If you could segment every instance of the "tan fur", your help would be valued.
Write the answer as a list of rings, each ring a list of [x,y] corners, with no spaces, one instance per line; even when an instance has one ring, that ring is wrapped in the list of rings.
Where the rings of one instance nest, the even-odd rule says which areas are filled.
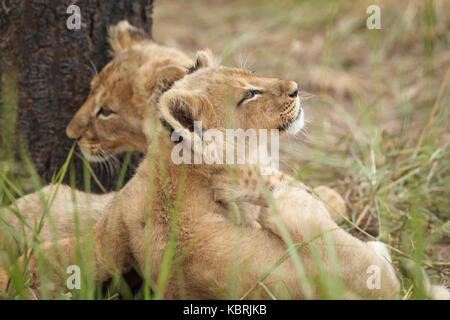
[[[190,59],[179,50],[159,45],[148,38],[143,31],[132,26],[126,20],[109,29],[110,41],[113,52],[113,59],[92,81],[90,95],[68,125],[67,136],[79,139],[79,145],[84,154],[93,161],[102,160],[120,152],[128,150],[145,152],[146,148],[151,140],[149,125],[143,127],[144,117],[150,123],[152,118],[156,121],[157,102],[163,91],[168,89],[175,81],[183,77],[196,60]],[[16,247],[23,248],[24,238],[30,240],[34,233],[28,228],[22,229],[23,223],[10,210],[17,210],[26,221],[33,226],[39,221],[44,213],[44,204],[52,198],[51,205],[46,212],[43,227],[39,235],[40,241],[47,241],[57,238],[61,239],[73,235],[74,226],[74,213],[77,212],[82,222],[91,218],[96,222],[107,203],[112,199],[114,193],[106,195],[88,195],[79,191],[72,192],[70,187],[62,185],[57,188],[49,186],[39,191],[17,200],[11,207],[0,212],[0,216],[12,227],[2,232],[4,239],[0,239],[0,243],[7,243],[4,247],[11,249]],[[107,108],[116,113],[106,117],[97,114],[101,107]],[[13,238],[9,235],[11,229],[17,234]],[[85,233],[82,227],[81,234]]]
[[[91,194],[74,190],[65,185],[54,185],[45,187],[39,191],[21,198],[8,208],[3,209],[0,213],[3,221],[7,223],[8,229],[14,231],[3,230],[3,234],[12,236],[8,239],[2,239],[1,243],[7,242],[18,245],[18,249],[22,249],[25,241],[31,241],[33,237],[33,233],[37,231],[43,215],[47,215],[42,220],[42,228],[39,234],[40,241],[50,241],[54,239],[60,239],[74,234],[76,224],[75,219],[76,217],[80,234],[84,234],[86,229],[94,223],[97,222],[104,211],[106,204],[112,200],[114,193],[101,195]],[[31,229],[24,225],[22,218],[30,225]],[[20,213],[20,219],[15,213]]]
[[[157,108],[157,101],[162,92],[167,89],[177,80],[183,77],[194,62],[179,50],[159,45],[147,38],[143,31],[130,25],[125,20],[109,30],[111,46],[113,50],[114,58],[91,83],[91,91],[89,97],[70,122],[66,130],[68,137],[78,140],[81,150],[92,160],[99,161],[115,154],[128,150],[145,152],[149,142],[142,126],[144,117],[148,119],[156,116]],[[107,116],[101,114],[101,108],[112,113]]]
[[[272,191],[277,210],[265,210],[260,219],[261,229],[237,227],[226,218],[227,210],[214,199],[209,183],[212,175],[222,173],[226,165],[175,165],[171,160],[170,154],[174,145],[166,128],[159,126],[157,134],[135,176],[117,195],[116,201],[111,202],[93,230],[95,266],[95,279],[100,280],[128,270],[133,262],[137,262],[144,273],[149,272],[151,283],[155,283],[161,271],[161,265],[171,231],[177,230],[176,258],[180,261],[184,285],[181,291],[177,276],[172,276],[166,286],[160,288],[166,297],[204,299],[233,297],[238,298],[259,282],[260,277],[286,252],[285,236],[279,228],[279,221],[283,222],[290,237],[296,243],[308,240],[324,231],[327,237],[316,239],[314,249],[310,246],[298,250],[304,269],[304,276],[311,281],[317,279],[319,265],[313,253],[317,252],[324,270],[331,277],[337,276],[349,291],[344,297],[391,298],[398,296],[399,284],[389,265],[366,244],[348,234],[333,222],[324,206],[301,187],[290,186]],[[293,82],[257,77],[242,69],[212,67],[199,70],[177,82],[160,100],[161,117],[175,130],[190,127],[192,120],[202,120],[206,127],[223,129],[229,127],[226,121],[226,105],[233,107],[234,128],[288,128],[300,112],[297,100],[288,96],[298,86]],[[297,273],[292,259],[287,259],[263,283],[279,298],[306,298],[304,283]],[[67,264],[75,261],[75,239],[65,239],[56,245],[62,249],[57,259],[60,265],[53,271],[60,274]],[[366,285],[366,271],[369,265],[380,266],[382,286],[380,290],[369,290]],[[262,94],[236,108],[236,104],[250,87],[257,87],[263,90]],[[39,283],[39,272],[34,254],[28,267],[32,277],[31,284]],[[340,265],[335,269],[328,256],[328,241],[333,244]],[[246,298],[268,298],[267,293],[258,286]],[[42,244],[45,258],[54,256],[54,243]],[[176,199],[180,200],[175,222],[173,206]],[[87,238],[81,238],[81,250],[85,250]],[[196,133],[191,131],[182,137],[188,140]],[[313,290],[311,297],[317,297],[317,291]],[[189,182],[185,189],[183,181]]]
[[[337,223],[343,222],[347,216],[347,212],[344,199],[334,190],[325,186],[321,186],[317,187],[312,190],[305,185],[295,180],[291,177],[282,172],[266,167],[264,168],[266,173],[271,169],[271,174],[262,175],[258,168],[248,167],[242,168],[235,168],[224,174],[218,175],[214,175],[211,180],[211,187],[213,191],[215,199],[224,203],[231,204],[235,202],[239,204],[237,209],[241,209],[237,214],[243,216],[238,216],[236,219],[246,225],[251,224],[259,218],[260,212],[251,207],[245,207],[246,203],[258,206],[267,207],[269,206],[267,193],[272,193],[275,187],[281,188],[295,182],[297,187],[301,188],[311,194],[325,204],[332,219]]]
[[[345,218],[349,218],[346,206],[345,201],[337,191],[326,186],[320,186],[315,188],[313,193],[318,196],[318,197],[326,206],[329,212],[331,217],[335,222],[339,224],[345,221]]]

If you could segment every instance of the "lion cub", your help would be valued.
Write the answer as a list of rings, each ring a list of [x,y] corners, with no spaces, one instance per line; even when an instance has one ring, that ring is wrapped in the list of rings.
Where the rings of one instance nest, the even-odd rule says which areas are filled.
[[[147,124],[156,121],[157,102],[162,93],[168,89],[177,80],[183,77],[194,64],[194,60],[178,50],[160,45],[151,40],[143,31],[132,26],[125,20],[109,28],[109,40],[114,57],[92,81],[90,94],[69,124],[66,131],[69,137],[76,139],[83,154],[91,161],[104,161],[110,156],[127,150],[145,152],[152,137],[150,126],[144,124],[144,118]],[[43,214],[46,214],[43,227],[39,235],[40,241],[48,241],[57,238],[61,239],[73,235],[75,226],[74,217],[76,212],[80,219],[80,231],[83,235],[86,228],[99,220],[106,206],[116,194],[92,195],[72,189],[66,185],[57,186],[48,186],[39,191],[19,199],[7,209],[0,209],[0,217],[8,224],[0,223],[0,247],[12,249],[17,242],[19,248],[23,248],[24,241],[33,238],[34,228],[38,226]],[[22,218],[32,227],[25,227]],[[21,219],[13,213],[20,213]]]

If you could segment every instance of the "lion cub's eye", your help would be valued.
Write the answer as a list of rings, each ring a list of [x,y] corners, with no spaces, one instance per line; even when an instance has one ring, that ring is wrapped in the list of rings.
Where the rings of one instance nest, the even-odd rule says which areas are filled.
[[[258,94],[259,94],[263,93],[259,90],[253,89],[249,91],[248,91],[244,98],[242,98],[238,104],[238,106],[244,102],[246,100],[252,99],[254,97]]]
[[[105,117],[107,117],[115,113],[111,110],[105,107],[101,107],[98,111],[96,115],[96,117],[99,117],[101,115]]]
[[[246,96],[245,99],[250,99],[254,97],[255,95],[263,93],[259,90],[257,90],[253,89],[249,91]]]

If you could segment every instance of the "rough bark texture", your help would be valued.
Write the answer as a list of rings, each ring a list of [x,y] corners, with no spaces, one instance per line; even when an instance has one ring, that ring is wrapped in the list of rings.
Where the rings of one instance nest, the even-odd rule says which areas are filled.
[[[89,84],[93,77],[92,64],[100,71],[110,59],[107,37],[107,27],[125,19],[134,25],[143,28],[151,35],[153,0],[29,0],[0,0],[0,31],[1,69],[8,65],[16,66],[18,71],[18,105],[17,132],[21,133],[38,172],[46,183],[50,180],[53,174],[59,170],[64,162],[73,143],[65,134],[66,126],[76,111],[83,103],[89,92]],[[66,11],[70,4],[76,4],[81,10],[81,30],[69,30],[65,24],[70,15]],[[103,185],[109,190],[114,189],[118,177],[109,177],[93,167]],[[77,187],[83,189],[84,184],[82,162],[76,155],[73,160],[77,176]],[[132,174],[140,156],[133,155],[132,164],[128,170],[126,180]],[[92,181],[92,191],[99,191],[98,186]]]

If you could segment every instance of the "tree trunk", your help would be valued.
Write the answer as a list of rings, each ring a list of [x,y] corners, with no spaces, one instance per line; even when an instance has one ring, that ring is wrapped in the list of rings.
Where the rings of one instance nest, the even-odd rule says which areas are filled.
[[[110,61],[107,27],[125,19],[134,25],[142,28],[151,34],[153,0],[0,0],[0,47],[1,53],[0,70],[15,70],[18,74],[18,98],[16,131],[25,142],[31,158],[39,174],[46,183],[50,181],[52,177],[63,165],[73,144],[73,140],[67,138],[65,132],[66,125],[88,96],[94,68],[100,70]],[[71,3],[77,5],[81,13],[81,28],[71,30],[66,22],[72,16],[66,12]],[[83,190],[85,183],[83,176],[83,165],[79,156],[73,156],[73,163],[76,173],[76,187]],[[115,189],[118,174],[114,177],[109,177],[94,165],[93,169],[107,190]],[[140,157],[133,154],[131,164],[126,175],[126,179],[130,177]],[[101,190],[96,183],[91,182],[93,192]],[[69,183],[69,178],[66,174],[65,182]]]

